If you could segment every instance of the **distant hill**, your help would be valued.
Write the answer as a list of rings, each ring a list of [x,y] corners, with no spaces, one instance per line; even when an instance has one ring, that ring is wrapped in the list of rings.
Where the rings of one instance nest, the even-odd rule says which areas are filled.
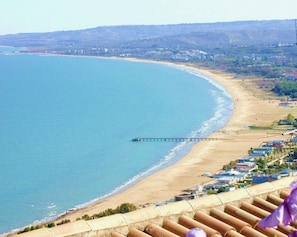
[[[243,45],[269,45],[281,43],[284,44],[291,44],[295,42],[295,29],[294,20],[274,20],[270,21],[249,21],[235,22],[213,23],[191,24],[165,25],[151,25],[111,26],[72,31],[62,31],[42,33],[27,33],[4,35],[0,36],[0,45],[5,45],[23,47],[27,47],[31,50],[64,50],[76,48],[82,49],[99,48],[113,48],[124,49],[137,48],[141,50],[160,48],[180,49],[179,48],[187,49],[200,48],[198,49],[221,48]]]

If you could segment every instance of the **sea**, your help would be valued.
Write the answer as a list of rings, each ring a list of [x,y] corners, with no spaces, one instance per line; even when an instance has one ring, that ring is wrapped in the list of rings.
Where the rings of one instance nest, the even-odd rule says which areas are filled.
[[[225,125],[233,111],[233,100],[224,87],[214,80],[195,71],[178,66],[149,62],[140,62],[117,59],[28,54],[15,53],[15,49],[0,46],[0,162],[1,166],[0,179],[0,234],[23,228],[30,225],[53,219],[71,209],[79,208],[122,191],[134,184],[139,180],[173,164],[187,154],[196,142],[131,142],[133,138],[141,137],[170,138],[180,137],[205,138]]]

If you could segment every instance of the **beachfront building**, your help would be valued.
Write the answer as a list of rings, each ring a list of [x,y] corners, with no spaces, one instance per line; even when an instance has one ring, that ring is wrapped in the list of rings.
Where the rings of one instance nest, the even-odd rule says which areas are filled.
[[[254,184],[258,184],[267,182],[271,181],[271,176],[266,174],[254,174],[256,175],[252,175],[252,183]]]
[[[251,150],[249,155],[252,157],[265,157],[272,153],[273,151],[273,146],[272,146],[268,145],[270,146],[266,146],[255,148],[254,148]]]
[[[234,184],[235,184],[235,180],[230,178],[229,178],[226,177],[219,180],[218,181],[204,186],[203,189],[204,192],[209,194],[223,192],[229,191],[228,186]]]
[[[243,182],[248,176],[248,173],[244,172],[240,172],[232,169],[233,170],[224,171],[216,173],[212,178],[216,179],[216,182],[213,182],[204,186],[203,189],[204,192],[209,193],[209,191],[213,191],[224,192],[230,191],[235,189],[235,185],[239,183],[239,182]]]
[[[238,163],[253,162],[255,161],[255,158],[253,157],[241,157],[243,158],[239,158],[237,161]]]
[[[234,169],[230,169],[232,170],[221,171],[213,175],[212,178],[219,179],[225,177],[230,177],[237,178],[235,177],[241,178],[243,176],[247,177],[246,176],[246,175]]]
[[[258,184],[266,182],[270,182],[276,180],[278,180],[282,178],[292,176],[290,175],[295,175],[295,172],[289,169],[286,169],[282,171],[277,173],[271,174],[256,174],[252,176],[252,183],[254,184]]]
[[[270,148],[268,147],[273,148],[283,148],[286,144],[286,142],[282,140],[272,140],[274,141],[270,141],[266,143],[263,147],[264,148]]]
[[[239,162],[234,165],[234,169],[240,172],[249,173],[253,171],[254,170],[258,169],[258,165],[254,162]]]

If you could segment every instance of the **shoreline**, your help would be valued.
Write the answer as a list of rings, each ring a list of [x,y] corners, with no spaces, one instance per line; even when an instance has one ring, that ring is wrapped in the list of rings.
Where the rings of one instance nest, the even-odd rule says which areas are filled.
[[[247,154],[249,148],[258,146],[270,137],[266,131],[252,131],[246,128],[251,125],[264,126],[269,126],[275,121],[281,119],[289,113],[289,108],[278,107],[278,100],[265,100],[255,96],[255,90],[252,94],[248,86],[249,80],[236,79],[233,75],[222,72],[200,69],[190,65],[175,63],[128,58],[114,58],[112,59],[127,60],[137,62],[158,63],[194,71],[224,86],[226,91],[232,97],[234,105],[231,116],[223,128],[209,135],[210,138],[220,138],[228,140],[206,141],[201,141],[193,146],[190,152],[175,163],[140,180],[123,190],[116,192],[105,198],[97,200],[77,209],[68,212],[58,217],[55,221],[56,222],[66,219],[74,221],[86,214],[90,216],[94,214],[99,213],[109,208],[113,209],[122,204],[128,202],[138,206],[146,206],[167,201],[182,193],[182,190],[189,189],[213,180],[201,174],[208,172],[212,174],[222,169],[224,165]],[[271,137],[271,140],[280,139],[284,139],[281,132]],[[163,177],[172,177],[169,179],[163,179]],[[261,93],[260,88],[256,93]]]

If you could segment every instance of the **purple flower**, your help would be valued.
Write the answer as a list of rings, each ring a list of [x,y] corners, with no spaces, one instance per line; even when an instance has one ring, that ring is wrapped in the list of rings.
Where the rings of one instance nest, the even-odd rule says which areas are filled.
[[[297,237],[297,230],[295,230],[289,234],[288,237]]]
[[[264,228],[269,227],[271,227],[276,228],[278,224],[288,225],[292,222],[296,221],[297,219],[297,180],[296,180],[291,183],[290,188],[291,186],[291,191],[290,195],[286,198],[282,204],[268,216],[263,219],[259,222],[260,226]],[[297,237],[297,233],[294,234],[294,232],[289,236],[293,237],[295,236]]]
[[[189,231],[188,232],[186,236],[187,237],[207,237],[206,233],[201,229],[199,228],[194,228]]]

